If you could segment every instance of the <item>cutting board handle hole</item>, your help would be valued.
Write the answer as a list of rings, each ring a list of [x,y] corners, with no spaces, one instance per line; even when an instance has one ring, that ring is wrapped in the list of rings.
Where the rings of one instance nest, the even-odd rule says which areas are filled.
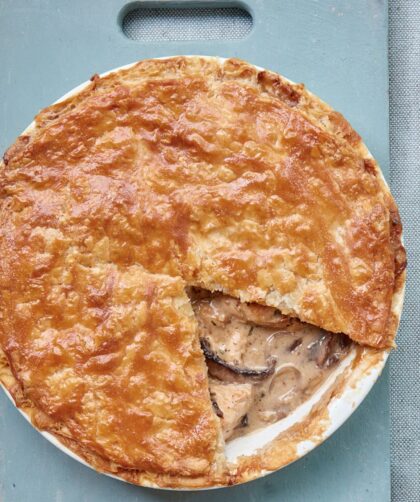
[[[172,2],[156,2],[144,1],[127,4],[122,10],[119,17],[119,23],[125,36],[130,39],[145,42],[157,42],[180,41],[240,40],[246,38],[250,33],[253,27],[253,19],[251,14],[241,2],[217,2],[217,6],[214,2],[207,1],[201,2],[185,2],[181,4]]]

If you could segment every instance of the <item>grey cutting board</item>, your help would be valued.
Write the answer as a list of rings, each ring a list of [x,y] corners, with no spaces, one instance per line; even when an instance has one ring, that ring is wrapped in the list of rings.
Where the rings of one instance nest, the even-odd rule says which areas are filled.
[[[240,57],[253,63],[279,72],[296,81],[302,81],[314,92],[344,114],[363,137],[387,177],[389,171],[388,136],[387,1],[383,0],[249,0],[244,1],[254,16],[254,28],[248,37],[240,41],[146,42],[125,39],[117,20],[119,13],[126,3],[120,0],[67,0],[0,0],[0,151],[4,150],[29,123],[38,111],[90,76],[144,58],[180,54],[199,54]],[[165,492],[131,486],[98,474],[74,461],[51,445],[25,422],[0,391],[0,502],[11,502],[182,501],[214,501],[226,498],[230,501],[351,502],[387,502],[390,496],[389,448],[388,371],[386,370],[365,401],[349,420],[327,441],[303,459],[275,474],[240,487],[189,494]],[[218,4],[231,5],[229,0]]]

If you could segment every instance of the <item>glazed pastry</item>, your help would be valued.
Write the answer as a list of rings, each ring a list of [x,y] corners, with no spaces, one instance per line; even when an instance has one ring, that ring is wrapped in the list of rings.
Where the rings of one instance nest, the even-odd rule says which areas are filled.
[[[0,169],[0,343],[9,370],[2,379],[39,428],[49,431],[93,465],[137,483],[167,486],[205,486],[239,482],[235,469],[225,463],[222,442],[246,427],[257,406],[271,412],[255,400],[258,392],[269,389],[281,362],[280,349],[251,361],[243,334],[255,326],[267,344],[269,332],[314,329],[303,353],[316,373],[299,395],[265,418],[270,422],[285,415],[325,378],[330,368],[346,356],[350,342],[337,342],[347,337],[358,344],[376,349],[392,348],[399,319],[399,302],[404,286],[405,257],[398,211],[376,163],[359,137],[342,116],[300,86],[241,61],[194,57],[179,57],[163,60],[148,60],[100,78],[96,75],[83,91],[40,112],[33,126],[8,149]],[[232,312],[221,320],[226,343],[205,326],[204,306],[217,301]],[[229,354],[220,352],[234,336],[242,346]],[[190,294],[191,287],[204,291],[201,300]],[[296,374],[287,374],[287,384],[295,388]],[[290,344],[298,343],[300,335],[293,335]],[[211,377],[210,393],[206,357]]]

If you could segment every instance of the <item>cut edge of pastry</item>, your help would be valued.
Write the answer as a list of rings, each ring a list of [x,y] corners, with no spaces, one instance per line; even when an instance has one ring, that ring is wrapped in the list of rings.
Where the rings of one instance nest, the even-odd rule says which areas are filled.
[[[208,470],[200,474],[188,476],[141,471],[137,469],[130,469],[123,467],[111,460],[103,457],[79,441],[72,438],[71,432],[64,424],[56,422],[43,412],[25,395],[22,385],[13,370],[4,351],[0,347],[0,384],[5,390],[7,395],[25,418],[51,442],[57,446],[56,441],[60,443],[59,447],[71,456],[91,468],[137,485],[153,487],[184,488],[198,488],[207,487],[217,484],[221,486],[228,484],[229,475],[225,453],[225,443],[221,423],[213,407],[209,391],[208,402],[215,421],[217,433],[216,448],[212,462]],[[202,352],[202,360],[207,372],[204,354]],[[192,316],[194,316],[190,303],[188,301]]]
[[[0,348],[0,384],[21,414],[53,444],[73,458],[94,470],[135,485],[155,488],[197,490],[242,484],[269,474],[295,461],[329,437],[347,417],[338,422],[330,417],[330,406],[344,395],[350,387],[352,393],[356,392],[361,380],[373,375],[359,402],[361,402],[382,371],[389,352],[356,345],[356,354],[351,364],[346,367],[344,371],[337,376],[334,382],[304,417],[276,437],[265,446],[254,451],[248,455],[242,455],[233,463],[226,463],[225,444],[220,427],[218,442],[218,448],[211,469],[205,474],[191,477],[139,471],[134,469],[126,469],[88,449],[79,442],[72,439],[65,427],[57,426],[24,395],[18,381],[11,370],[4,352]]]

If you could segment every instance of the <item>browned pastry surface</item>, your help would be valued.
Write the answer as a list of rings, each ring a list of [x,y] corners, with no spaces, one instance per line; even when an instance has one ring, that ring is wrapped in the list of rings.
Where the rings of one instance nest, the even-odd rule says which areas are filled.
[[[195,321],[180,279],[147,274],[134,265],[121,271],[113,264],[85,262],[83,255],[74,250],[68,250],[62,263],[56,262],[46,284],[40,278],[14,306],[16,313],[12,320],[7,313],[2,323],[12,336],[3,337],[3,345],[18,380],[22,383],[25,396],[53,420],[55,431],[65,426],[72,438],[104,457],[124,467],[165,473],[191,475],[208,471],[217,453],[218,439],[218,424],[209,402],[206,369],[195,332]],[[60,244],[47,233],[37,233],[38,244],[60,249]],[[16,289],[26,278],[24,274],[14,276]],[[5,305],[13,301],[8,290],[3,292]],[[36,294],[41,287],[46,293],[41,301]]]
[[[205,365],[199,346],[192,311],[183,289],[186,284],[222,291],[245,301],[269,305],[330,331],[347,333],[355,341],[378,348],[392,346],[399,318],[395,300],[403,287],[405,259],[398,212],[376,164],[357,135],[342,117],[300,86],[239,61],[180,57],[167,60],[149,60],[102,78],[97,77],[79,94],[40,112],[35,129],[20,137],[5,155],[0,171],[0,343],[25,396],[84,449],[124,468],[184,477],[209,476],[220,467],[220,427],[211,409]]]

